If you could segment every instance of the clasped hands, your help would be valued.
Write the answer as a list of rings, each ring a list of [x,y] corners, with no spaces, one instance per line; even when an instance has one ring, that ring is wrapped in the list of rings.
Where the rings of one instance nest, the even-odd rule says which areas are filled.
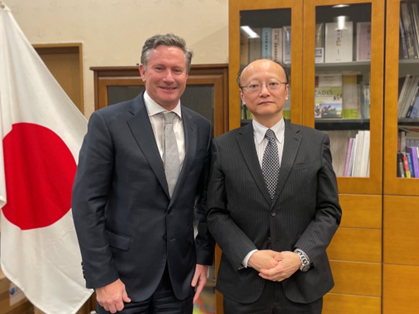
[[[288,251],[278,252],[270,250],[259,250],[252,254],[248,261],[248,265],[254,269],[259,272],[259,276],[267,280],[276,281],[280,282],[288,278],[294,274],[298,270],[301,265],[301,261],[299,257],[296,253]]]

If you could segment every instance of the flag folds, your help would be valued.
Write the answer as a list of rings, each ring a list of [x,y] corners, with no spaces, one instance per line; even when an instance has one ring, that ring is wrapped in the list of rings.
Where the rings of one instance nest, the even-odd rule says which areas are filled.
[[[0,187],[1,229],[1,266],[5,275],[20,288],[34,305],[44,312],[50,314],[71,314],[76,312],[90,296],[92,291],[85,288],[85,282],[82,275],[81,258],[73,222],[71,208],[71,190],[76,168],[78,154],[87,125],[86,120],[55,80],[22,32],[13,17],[9,8],[3,6],[0,10],[0,137]]]

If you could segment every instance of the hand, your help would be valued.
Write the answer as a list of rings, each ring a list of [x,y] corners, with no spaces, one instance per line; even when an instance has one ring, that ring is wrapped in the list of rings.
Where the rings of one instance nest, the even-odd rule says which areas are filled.
[[[201,265],[197,264],[196,267],[194,276],[192,280],[191,286],[195,288],[195,294],[193,300],[194,304],[197,300],[205,285],[207,281],[208,271],[208,266]]]
[[[279,261],[282,260],[281,253],[275,251],[269,250],[260,250],[252,254],[248,261],[248,266],[249,266],[258,271],[262,269],[269,269],[273,268],[277,266]]]
[[[282,260],[278,262],[277,266],[270,269],[266,268],[260,270],[259,276],[267,280],[276,281],[280,282],[288,278],[294,274],[298,270],[301,265],[301,261],[297,253],[292,252],[288,251],[285,251],[280,253],[282,257]]]
[[[125,286],[120,279],[119,279],[114,282],[105,286],[96,289],[96,297],[97,301],[106,311],[110,311],[111,313],[115,313],[118,311],[122,311],[124,307],[124,303],[130,303],[131,299],[127,295],[125,288]]]

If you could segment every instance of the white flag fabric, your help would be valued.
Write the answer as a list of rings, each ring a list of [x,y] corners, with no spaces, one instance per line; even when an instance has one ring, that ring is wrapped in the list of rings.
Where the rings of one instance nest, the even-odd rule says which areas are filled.
[[[4,274],[22,290],[31,303],[47,314],[73,314],[83,305],[93,292],[85,288],[81,265],[81,258],[73,222],[71,208],[71,191],[76,169],[76,161],[87,126],[86,120],[52,76],[15,21],[9,8],[4,7],[0,9],[0,135],[2,139],[0,143],[0,197],[1,219],[1,266]]]

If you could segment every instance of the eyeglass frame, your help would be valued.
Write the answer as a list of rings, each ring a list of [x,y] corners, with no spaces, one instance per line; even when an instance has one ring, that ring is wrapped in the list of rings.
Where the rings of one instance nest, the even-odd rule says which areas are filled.
[[[262,86],[265,85],[265,86],[267,89],[267,90],[271,91],[271,90],[268,86],[269,83],[279,83],[279,88],[273,90],[280,90],[282,85],[282,84],[286,86],[287,85],[290,83],[286,82],[282,82],[279,80],[273,80],[275,81],[270,81],[262,83],[256,84],[250,84],[250,83],[244,86],[239,86],[239,88],[243,90],[245,88],[247,88],[247,91],[251,93],[255,92],[259,92],[262,90]],[[257,90],[249,90],[249,85],[258,85],[259,89]]]

